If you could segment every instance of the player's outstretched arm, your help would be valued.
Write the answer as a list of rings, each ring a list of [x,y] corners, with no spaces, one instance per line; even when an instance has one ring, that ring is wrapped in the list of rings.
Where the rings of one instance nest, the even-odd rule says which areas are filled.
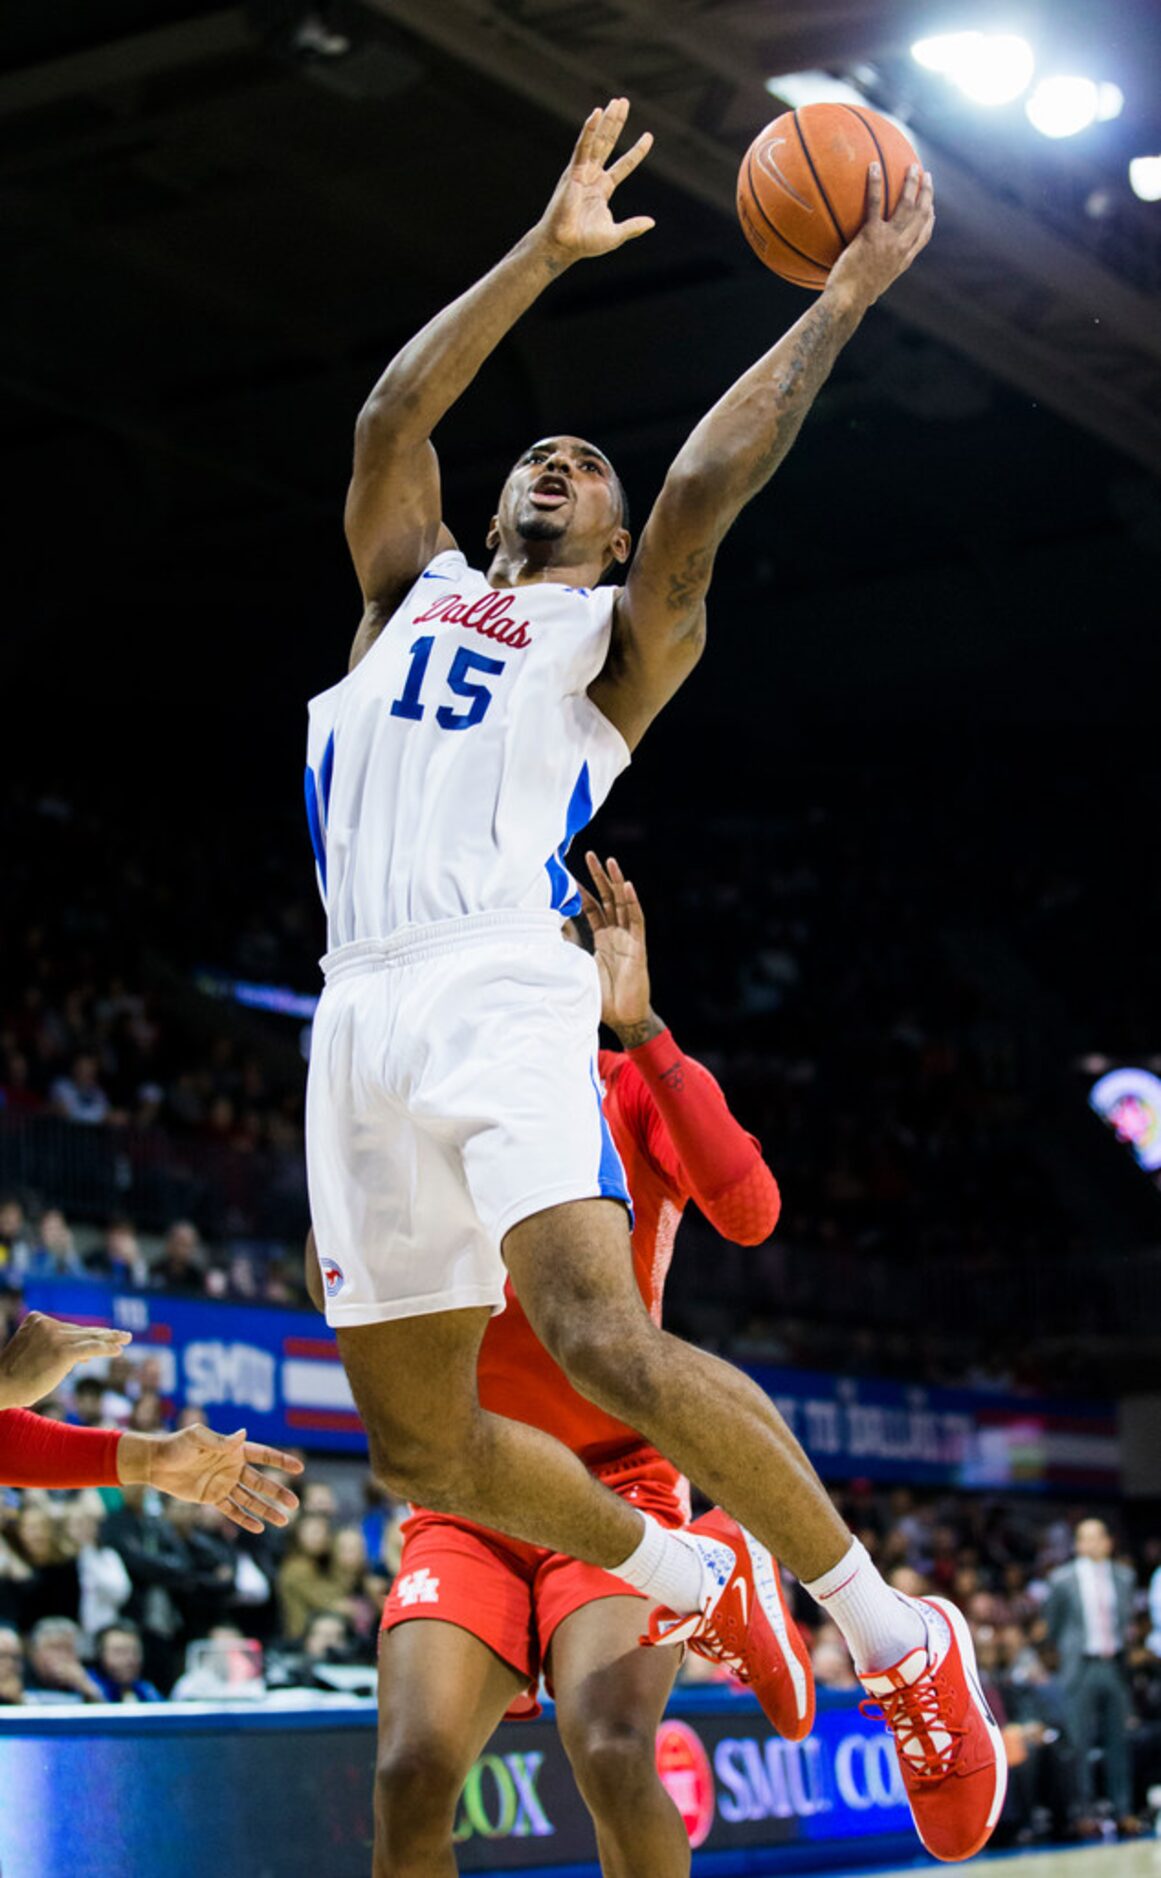
[[[608,661],[589,694],[633,746],[696,664],[705,643],[705,601],[718,545],[742,508],[765,484],[788,453],[817,394],[867,309],[908,267],[929,240],[934,221],[931,178],[913,166],[893,217],[883,220],[883,184],[877,163],[869,173],[867,218],[861,231],[839,257],[818,300],[766,355],[750,368],[698,424],[674,461],[645,528],[615,615]]]
[[[648,1157],[684,1199],[691,1196],[709,1221],[726,1238],[740,1244],[759,1244],[772,1234],[782,1204],[777,1181],[764,1159],[759,1143],[734,1118],[716,1081],[701,1064],[686,1056],[652,1006],[643,908],[635,889],[612,856],[604,866],[592,851],[585,855],[594,891],[579,887],[593,937],[602,993],[602,1021],[613,1029],[641,1075],[640,1099],[627,1110],[622,1097],[622,1117],[632,1125]]]
[[[438,315],[392,361],[367,400],[356,426],[354,470],[346,504],[346,534],[367,606],[390,609],[436,551],[453,543],[442,523],[438,463],[430,438],[438,423],[469,386],[482,365],[547,284],[576,261],[609,253],[653,226],[651,218],[639,216],[617,223],[610,207],[613,193],[643,160],[653,142],[648,132],[615,161],[610,161],[628,115],[628,101],[621,97],[592,112],[583,126],[569,162],[541,218],[496,267]]]

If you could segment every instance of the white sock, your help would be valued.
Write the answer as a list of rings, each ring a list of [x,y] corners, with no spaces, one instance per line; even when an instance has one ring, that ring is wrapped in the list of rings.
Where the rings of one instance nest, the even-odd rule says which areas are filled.
[[[689,1615],[701,1609],[705,1593],[705,1568],[696,1544],[674,1531],[665,1528],[648,1515],[641,1514],[644,1531],[639,1545],[623,1563],[612,1568],[613,1573],[679,1615]]]
[[[927,1629],[913,1601],[886,1584],[862,1543],[854,1538],[848,1550],[838,1564],[820,1578],[803,1586],[847,1639],[859,1675],[893,1666],[912,1650],[926,1643]]]

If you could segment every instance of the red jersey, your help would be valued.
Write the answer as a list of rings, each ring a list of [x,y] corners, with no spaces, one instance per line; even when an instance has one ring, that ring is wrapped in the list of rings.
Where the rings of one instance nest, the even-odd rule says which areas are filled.
[[[636,1282],[650,1314],[660,1322],[663,1292],[682,1211],[691,1197],[723,1236],[744,1244],[758,1244],[772,1233],[781,1207],[778,1187],[756,1141],[732,1117],[720,1087],[704,1067],[681,1053],[668,1030],[631,1053],[600,1051],[599,1070],[604,1086],[603,1110],[624,1167],[635,1215],[632,1252]],[[641,1436],[579,1394],[537,1338],[509,1281],[504,1312],[492,1319],[483,1341],[478,1364],[479,1397],[485,1409],[540,1427],[592,1464],[610,1451],[640,1442]]]

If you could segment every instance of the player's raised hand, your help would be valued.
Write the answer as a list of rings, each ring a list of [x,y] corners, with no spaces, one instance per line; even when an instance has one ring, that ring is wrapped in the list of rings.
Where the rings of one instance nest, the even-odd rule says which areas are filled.
[[[566,266],[576,260],[605,254],[653,228],[653,217],[639,216],[620,222],[615,221],[610,204],[614,191],[638,167],[652,146],[652,134],[647,132],[615,161],[609,162],[628,117],[629,105],[625,98],[616,98],[603,108],[594,109],[584,123],[568,165],[560,179],[537,228],[558,261]]]
[[[603,1021],[625,1038],[643,1041],[637,1034],[651,1019],[651,994],[643,910],[632,883],[626,880],[618,862],[611,857],[604,866],[591,850],[585,857],[595,891],[580,887],[583,906],[593,932],[596,959],[601,983]]]
[[[128,1332],[68,1323],[34,1311],[29,1313],[0,1354],[0,1409],[35,1404],[47,1396],[78,1363],[119,1355],[132,1338]]]
[[[863,226],[835,262],[828,277],[827,290],[851,290],[863,304],[870,306],[910,265],[930,240],[934,225],[933,186],[931,172],[922,172],[917,164],[910,165],[899,202],[889,220],[883,218],[884,184],[880,164],[870,165],[867,184],[867,213]]]

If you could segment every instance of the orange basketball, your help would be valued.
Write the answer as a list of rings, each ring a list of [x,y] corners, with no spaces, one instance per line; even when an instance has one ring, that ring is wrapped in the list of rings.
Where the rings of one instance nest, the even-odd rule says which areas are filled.
[[[897,206],[909,166],[920,161],[910,142],[893,124],[869,108],[839,103],[814,103],[783,114],[757,134],[740,167],[737,189],[737,209],[744,233],[761,262],[781,277],[806,288],[821,289],[839,255],[865,220],[868,165],[878,159],[884,176],[884,215],[889,217]]]

